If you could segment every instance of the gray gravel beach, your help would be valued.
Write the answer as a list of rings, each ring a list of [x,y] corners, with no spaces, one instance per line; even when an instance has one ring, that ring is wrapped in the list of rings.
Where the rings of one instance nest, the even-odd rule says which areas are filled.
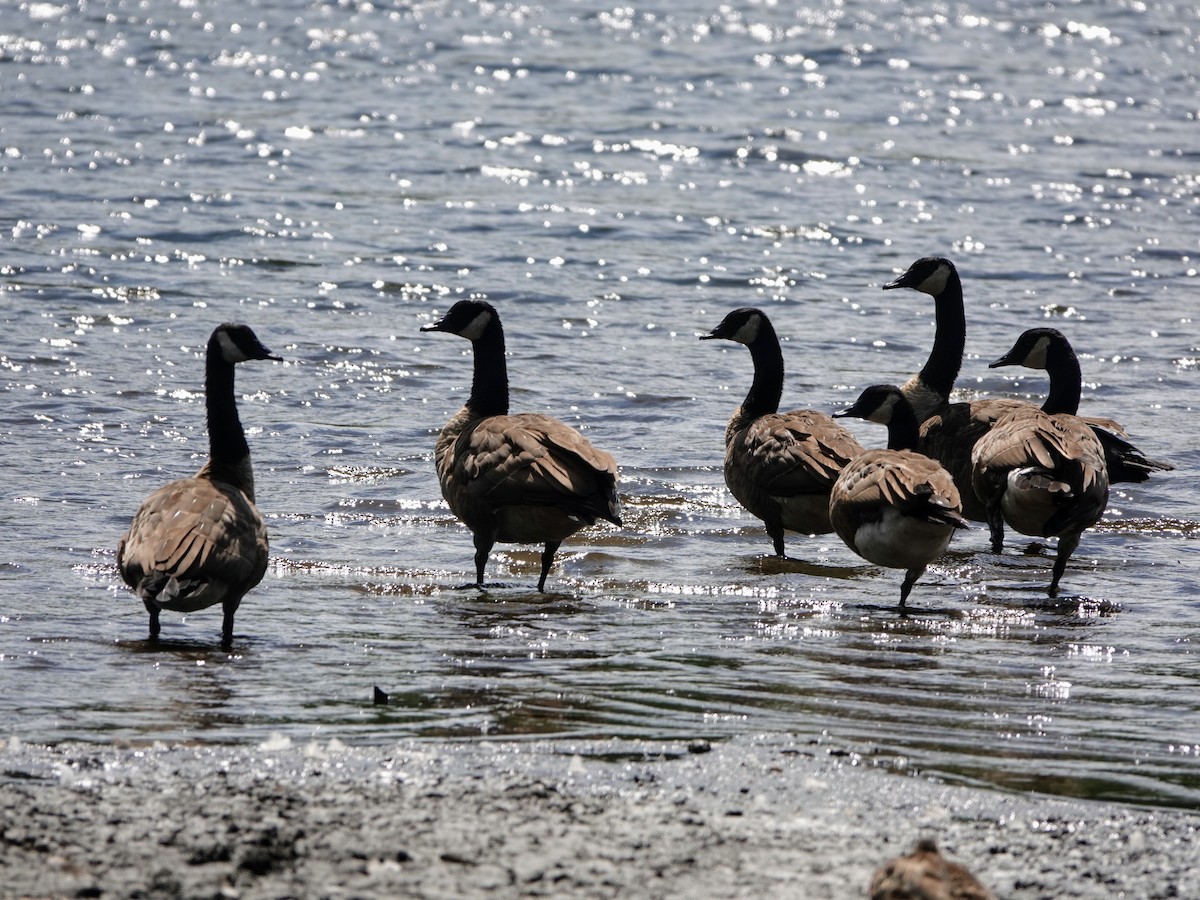
[[[947,857],[966,865],[1001,898],[1113,897],[1158,898],[1200,896],[1199,815],[954,786],[877,767],[853,752],[773,735],[715,745],[616,741],[405,743],[388,747],[347,747],[336,741],[300,746],[280,737],[257,746],[102,746],[78,743],[47,747],[9,739],[0,750],[0,879],[4,897],[773,897],[864,898],[873,869],[886,858],[907,852],[919,837],[934,837]]]

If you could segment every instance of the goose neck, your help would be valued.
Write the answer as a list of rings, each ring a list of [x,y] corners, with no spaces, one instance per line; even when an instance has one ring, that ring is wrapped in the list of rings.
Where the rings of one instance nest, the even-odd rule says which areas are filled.
[[[224,480],[239,486],[252,496],[253,490],[249,461],[249,449],[236,405],[235,390],[234,365],[224,360],[219,349],[210,346],[206,362],[206,406],[210,453],[210,460],[205,469],[214,480]]]
[[[906,402],[897,402],[893,408],[887,425],[888,433],[888,450],[916,450],[919,442],[919,423],[911,406]]]
[[[921,380],[948,401],[961,367],[965,347],[966,325],[961,282],[957,273],[952,270],[942,291],[935,298],[935,338],[930,354],[920,373]]]
[[[502,329],[497,321],[479,338],[473,341],[473,377],[470,397],[466,405],[473,414],[480,417],[507,415],[509,410],[509,387],[505,354],[505,343]]]
[[[755,417],[774,413],[778,411],[783,389],[784,375],[783,355],[777,336],[765,321],[757,338],[749,346],[754,369],[753,381],[742,405],[744,415]]]
[[[1046,366],[1049,377],[1049,393],[1042,407],[1043,411],[1050,414],[1077,414],[1081,398],[1081,370],[1078,359],[1073,350],[1058,348],[1054,348],[1047,358]]]

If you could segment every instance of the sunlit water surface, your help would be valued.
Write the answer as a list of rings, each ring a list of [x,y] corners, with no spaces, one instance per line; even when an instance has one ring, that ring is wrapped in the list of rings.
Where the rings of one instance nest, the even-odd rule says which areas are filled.
[[[883,764],[975,783],[1168,805],[1200,803],[1200,679],[1194,403],[1200,347],[1193,318],[1198,290],[1197,12],[1191,3],[829,3],[661,4],[28,3],[9,9],[0,28],[2,315],[0,728],[29,740],[257,742],[272,734],[382,743],[404,737],[623,736],[669,739],[784,731],[860,752]],[[773,561],[762,525],[736,506],[721,478],[723,425],[750,383],[745,348],[695,340],[738,305],[767,308],[785,342],[787,405],[837,410],[869,383],[901,380],[921,365],[932,338],[932,305],[924,294],[878,290],[915,257],[951,255],[964,275],[970,325],[963,391],[1041,397],[1042,373],[985,368],[1026,327],[1050,323],[1066,331],[1083,357],[1086,411],[1120,418],[1146,452],[1173,461],[1178,470],[1114,492],[1103,523],[1085,536],[1055,601],[1045,595],[1053,549],[1014,535],[997,558],[982,527],[964,535],[914,589],[909,616],[896,610],[901,573],[867,566],[832,537],[789,536],[790,562]],[[515,410],[545,411],[576,424],[620,461],[626,526],[594,528],[566,542],[545,595],[536,594],[537,547],[498,547],[485,593],[459,588],[471,576],[471,539],[442,503],[430,458],[436,430],[464,400],[471,369],[467,342],[418,330],[468,294],[490,298],[506,324]],[[141,499],[160,483],[195,471],[205,456],[202,349],[213,325],[245,320],[286,362],[242,365],[237,381],[274,555],[267,578],[242,604],[233,654],[218,651],[219,611],[164,615],[163,641],[146,643],[146,613],[116,576],[113,548]],[[855,422],[863,441],[880,446],[881,430]]]

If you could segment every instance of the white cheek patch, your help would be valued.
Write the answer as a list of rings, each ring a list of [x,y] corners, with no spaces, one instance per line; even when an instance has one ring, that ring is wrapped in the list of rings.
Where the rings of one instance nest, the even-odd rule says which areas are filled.
[[[945,264],[939,264],[932,273],[923,280],[916,288],[920,291],[926,293],[932,296],[937,296],[943,292],[948,281],[950,270]]]
[[[489,311],[485,310],[479,313],[459,332],[460,336],[472,341],[478,340],[483,334],[492,320],[492,315]]]
[[[733,341],[748,345],[752,344],[757,338],[760,328],[762,318],[758,315],[751,315],[732,337]]]
[[[870,414],[869,421],[886,426],[890,423],[893,416],[895,407],[899,399],[895,394],[890,394],[883,403],[882,403]]]
[[[1026,355],[1022,363],[1025,367],[1037,369],[1045,369],[1047,364],[1047,358],[1050,342],[1050,338],[1043,336],[1038,338],[1034,345]]]
[[[249,358],[231,338],[226,331],[220,331],[217,336],[218,345],[223,359],[227,362],[231,364],[249,360]]]

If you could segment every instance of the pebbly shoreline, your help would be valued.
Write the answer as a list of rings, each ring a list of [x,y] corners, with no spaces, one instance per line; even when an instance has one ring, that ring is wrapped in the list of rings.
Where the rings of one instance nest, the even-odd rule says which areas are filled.
[[[934,837],[946,856],[967,866],[1001,898],[1200,897],[1200,814],[968,788],[871,768],[855,755],[772,735],[716,745],[618,741],[404,743],[386,747],[347,747],[336,741],[299,746],[278,738],[257,746],[115,746],[75,743],[48,747],[11,739],[0,743],[0,894],[4,897],[613,897],[864,898],[873,869],[888,857],[908,852],[919,837]]]

